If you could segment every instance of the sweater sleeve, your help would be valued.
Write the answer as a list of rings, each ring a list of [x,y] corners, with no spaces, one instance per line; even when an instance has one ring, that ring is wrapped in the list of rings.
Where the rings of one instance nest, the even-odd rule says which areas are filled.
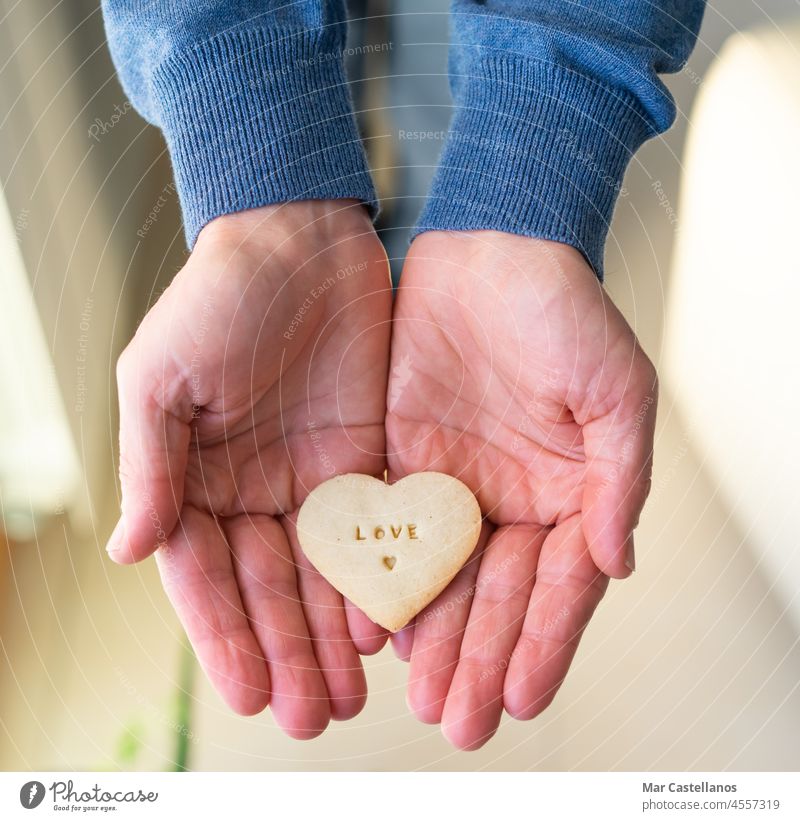
[[[163,131],[172,161],[188,245],[192,246],[201,228],[216,216],[272,203],[315,198],[356,198],[377,209],[375,193],[354,118],[343,63],[346,28],[344,0],[201,0],[103,0],[102,5],[110,50],[126,93],[140,113]]]
[[[414,231],[490,229],[560,241],[581,250],[598,275],[602,277],[603,247],[628,160],[644,141],[670,127],[675,115],[674,101],[657,75],[680,70],[692,50],[702,18],[704,2],[696,0],[452,0],[450,69],[454,108],[452,124],[425,208]]]

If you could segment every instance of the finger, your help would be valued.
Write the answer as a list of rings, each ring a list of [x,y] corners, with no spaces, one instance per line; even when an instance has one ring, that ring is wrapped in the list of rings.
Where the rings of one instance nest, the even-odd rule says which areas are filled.
[[[319,668],[324,678],[329,697],[332,718],[336,720],[346,720],[358,714],[364,708],[367,693],[366,680],[359,656],[350,636],[342,597],[313,567],[303,553],[296,536],[295,516],[284,518],[285,525],[296,566],[299,593]]]
[[[165,591],[182,623],[199,661],[215,688],[234,711],[244,715],[251,715],[262,711],[269,701],[269,678],[266,663],[246,616],[233,569],[230,552],[222,532],[213,516],[186,505],[183,509],[180,522],[164,545],[156,552],[156,560]]]
[[[382,649],[388,638],[388,631],[376,624],[357,607],[351,602],[345,598],[344,600],[348,629],[354,645],[359,655],[373,655]]]
[[[322,733],[329,722],[330,712],[327,689],[314,654],[298,592],[294,564],[285,531],[273,517],[241,515],[223,521],[224,530],[234,555],[234,571],[250,625],[266,661],[271,683],[270,707],[277,723],[287,734],[296,739],[311,739]]]
[[[489,526],[484,524],[478,546],[462,569],[444,591],[423,611],[416,617],[410,665],[407,698],[409,707],[421,722],[434,725],[441,721],[445,701],[457,663],[464,630],[466,626],[482,553],[489,535]]]
[[[120,447],[119,468],[122,498],[121,503],[122,515],[108,542],[107,551],[112,559],[120,563],[136,562],[148,556],[163,542],[175,527],[181,507],[190,436],[191,405],[172,413],[168,408],[168,399],[162,387],[160,393],[153,394],[153,382],[158,385],[174,384],[174,378],[165,371],[166,365],[158,358],[142,354],[142,345],[132,345],[121,355],[117,368],[120,414]]]
[[[490,739],[499,726],[503,709],[503,684],[508,663],[521,631],[533,587],[540,551],[548,530],[537,526],[518,525],[498,530],[492,537],[483,555],[455,673],[448,692],[442,718],[442,732],[453,745],[463,750],[476,750]]]
[[[391,641],[394,652],[398,659],[405,662],[410,662],[413,645],[415,630],[415,622],[413,621],[397,632],[390,635]]]
[[[594,563],[601,571],[614,578],[626,578],[635,568],[632,533],[636,526],[650,488],[657,399],[657,383],[654,368],[637,347],[628,376],[624,395],[614,407],[602,416],[584,423],[583,430],[586,459],[586,482],[582,503],[584,531]]]
[[[608,577],[598,571],[588,550],[578,514],[552,529],[545,540],[541,550],[532,594],[520,635],[510,659],[506,673],[503,693],[504,707],[509,714],[519,719],[529,719],[538,714],[550,704],[568,671],[583,631],[603,596],[608,584]]]

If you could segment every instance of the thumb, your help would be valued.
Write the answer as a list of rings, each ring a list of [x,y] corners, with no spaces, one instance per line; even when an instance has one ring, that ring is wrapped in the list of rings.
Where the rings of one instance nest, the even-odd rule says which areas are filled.
[[[635,568],[633,534],[650,488],[657,399],[657,380],[654,369],[642,352],[638,378],[630,378],[621,399],[600,416],[584,423],[583,430],[586,459],[585,487],[582,502],[582,527],[593,561],[602,572],[614,578],[626,578]]]
[[[108,554],[114,561],[125,564],[138,561],[150,555],[165,541],[177,523],[182,501],[190,435],[191,405],[189,396],[183,394],[181,387],[171,389],[178,394],[170,397],[170,386],[182,386],[184,381],[167,372],[172,367],[169,358],[150,354],[147,344],[135,341],[122,353],[117,366],[117,375],[120,409],[120,477],[122,496],[122,515],[107,545]]]

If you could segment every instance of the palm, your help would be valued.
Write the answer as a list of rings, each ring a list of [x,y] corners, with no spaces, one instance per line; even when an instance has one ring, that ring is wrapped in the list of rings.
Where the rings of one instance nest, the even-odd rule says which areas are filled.
[[[628,509],[639,505],[640,490],[623,498],[606,477],[629,469],[618,462],[627,430],[626,418],[637,413],[646,381],[653,378],[633,336],[576,251],[537,241],[486,232],[473,235],[426,234],[415,242],[408,257],[395,310],[387,437],[390,470],[395,476],[429,468],[460,476],[476,493],[488,521],[479,551],[444,596],[464,605],[437,610],[440,601],[429,610],[441,618],[417,617],[416,629],[397,640],[401,648],[413,641],[409,699],[423,721],[444,721],[445,731],[458,746],[477,747],[495,730],[503,707],[520,718],[535,715],[551,700],[571,661],[581,632],[603,594],[607,578],[596,566],[613,575],[627,575],[622,549]],[[637,456],[648,439],[645,433],[624,457]]]
[[[393,452],[392,468],[402,475],[430,465],[447,472],[457,472],[477,493],[486,516],[497,525],[525,522],[543,524],[554,522],[562,511],[578,509],[573,491],[581,481],[583,450],[579,427],[572,418],[562,419],[547,418],[548,409],[555,406],[562,385],[557,385],[544,356],[530,356],[529,365],[521,369],[521,351],[512,343],[502,343],[510,328],[494,329],[490,310],[475,317],[474,293],[469,307],[465,304],[466,282],[443,274],[435,283],[411,263],[407,266],[397,310],[394,349],[395,361],[436,363],[430,370],[416,373],[391,407],[389,427]],[[526,344],[539,352],[547,349],[534,330]],[[512,326],[517,318],[518,301],[506,315]]]
[[[184,500],[222,516],[251,513],[275,515],[295,511],[309,490],[338,471],[374,473],[384,470],[384,415],[389,325],[388,279],[375,235],[355,239],[317,257],[305,270],[284,272],[264,283],[264,293],[253,294],[259,287],[240,282],[243,296],[233,312],[219,319],[220,339],[204,339],[200,381],[209,386],[196,425],[196,449],[189,454]],[[293,333],[291,324],[296,308],[289,313],[275,308],[281,284],[286,304],[297,307],[347,260],[370,257],[371,269],[337,281],[313,306]],[[244,280],[253,278],[250,264],[240,269]]]
[[[285,207],[265,220],[255,212],[229,217],[222,228],[202,234],[189,262],[144,321],[120,369],[122,406],[143,407],[143,391],[163,412],[161,429],[148,430],[141,414],[123,414],[121,428],[124,513],[132,559],[153,548],[152,516],[143,518],[131,483],[142,478],[168,541],[156,553],[165,587],[209,676],[228,702],[241,713],[256,712],[269,700],[278,721],[291,734],[304,738],[321,732],[330,717],[349,718],[364,705],[365,685],[357,650],[374,651],[382,643],[380,634],[308,565],[296,543],[292,517],[308,490],[337,471],[380,472],[384,467],[384,419],[390,304],[385,256],[364,212],[344,213],[341,204],[332,217],[306,204],[300,209]],[[167,455],[166,469],[147,476],[149,457]],[[142,446],[129,447],[134,435]]]

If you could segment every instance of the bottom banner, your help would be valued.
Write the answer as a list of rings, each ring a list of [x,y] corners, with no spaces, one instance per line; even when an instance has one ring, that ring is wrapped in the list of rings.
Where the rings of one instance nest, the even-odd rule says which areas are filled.
[[[475,819],[500,818],[563,819],[630,819],[634,818],[685,819],[800,819],[800,780],[796,773],[518,773],[463,772],[385,773],[0,773],[0,819],[100,814],[115,818],[168,819],[183,818],[195,811],[202,820],[216,815],[239,819],[287,817],[383,821],[407,821],[418,818]]]

